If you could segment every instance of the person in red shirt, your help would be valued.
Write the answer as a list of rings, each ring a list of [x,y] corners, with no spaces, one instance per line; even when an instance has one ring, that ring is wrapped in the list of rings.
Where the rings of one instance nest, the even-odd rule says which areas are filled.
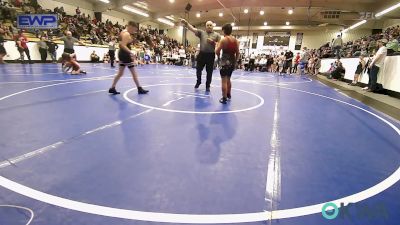
[[[25,63],[24,56],[24,52],[27,56],[30,64],[34,64],[33,63],[31,60],[29,49],[27,45],[28,41],[28,40],[23,34],[23,30],[20,30],[16,39],[16,42],[18,50],[20,54],[20,58],[22,63]]]
[[[239,58],[240,53],[239,50],[239,44],[237,40],[232,36],[232,27],[230,23],[223,25],[222,29],[224,33],[224,37],[220,41],[215,51],[220,63],[221,68],[220,71],[222,87],[222,98],[220,99],[220,103],[227,104],[227,101],[231,99],[231,76],[233,72],[236,67],[236,64]],[[219,57],[222,50],[222,58]]]
[[[293,74],[297,72],[297,68],[300,62],[300,53],[297,53],[294,60],[295,60],[295,64],[292,69],[292,72],[290,73],[294,73]]]
[[[76,62],[76,57],[75,53],[70,54],[68,53],[63,53],[61,59],[63,64],[65,64],[65,68],[68,68],[65,72],[70,68],[72,68],[71,74],[73,75],[86,74],[86,71],[81,70],[80,66],[81,65]]]

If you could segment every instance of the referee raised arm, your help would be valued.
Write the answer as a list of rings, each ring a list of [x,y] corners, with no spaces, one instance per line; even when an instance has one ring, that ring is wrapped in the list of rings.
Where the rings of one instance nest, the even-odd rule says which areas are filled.
[[[185,20],[181,18],[181,23],[187,27],[190,31],[194,32],[196,36],[200,38],[200,51],[197,57],[197,66],[196,68],[197,80],[195,88],[199,87],[201,83],[201,76],[203,68],[206,66],[207,77],[206,84],[206,91],[209,92],[212,79],[213,68],[215,57],[215,49],[216,45],[220,40],[221,38],[219,34],[213,31],[214,26],[212,21],[206,21],[206,29],[205,31],[195,28]]]

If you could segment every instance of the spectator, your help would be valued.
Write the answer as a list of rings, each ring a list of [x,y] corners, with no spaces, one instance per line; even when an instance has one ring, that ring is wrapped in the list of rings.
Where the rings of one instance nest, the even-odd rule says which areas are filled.
[[[154,49],[154,53],[156,58],[155,60],[157,64],[158,63],[162,61],[162,54],[161,49],[159,44],[156,44]]]
[[[178,52],[179,53],[180,63],[182,65],[184,65],[184,61],[186,58],[186,54],[185,50],[183,46],[180,46],[180,48]]]
[[[391,35],[390,37],[390,41],[388,42],[386,46],[387,48],[387,55],[390,56],[395,55],[393,54],[396,54],[394,53],[399,51],[399,44],[398,40],[394,38]]]
[[[109,53],[105,53],[103,57],[103,63],[107,63],[107,65],[110,61],[110,57]]]
[[[4,33],[5,33],[3,29],[1,27],[0,29],[0,64],[4,64],[4,60],[3,59],[6,54],[7,56],[6,48],[5,50],[4,44],[5,40],[4,39]]]
[[[315,69],[314,70],[314,75],[318,75],[319,73],[319,71],[321,67],[321,58],[319,57],[315,57],[314,64]]]
[[[293,74],[297,72],[297,67],[299,66],[300,60],[300,54],[299,51],[296,55],[296,57],[294,59],[294,65],[292,69],[292,72],[290,73],[294,73]]]
[[[382,39],[377,42],[379,49],[374,56],[371,63],[369,65],[370,70],[368,87],[367,91],[370,92],[378,92],[382,90],[383,89],[382,85],[378,84],[377,81],[377,77],[380,69],[383,67],[385,59],[387,55],[387,50],[386,45],[388,41],[386,40],[388,39]]]
[[[343,41],[341,35],[337,35],[336,39],[333,41],[332,46],[332,47],[334,50],[336,57],[340,57],[340,53],[343,45]]]
[[[115,52],[116,46],[115,48],[116,42],[115,37],[112,37],[111,40],[108,45],[109,45],[109,52],[108,52],[110,59],[112,69],[113,68],[116,66],[114,66],[115,56]]]
[[[95,51],[93,51],[90,56],[91,62],[99,62],[100,57],[97,55]]]
[[[336,64],[336,65],[334,69],[331,73],[331,76],[333,80],[338,80],[342,79],[343,76],[345,72],[345,68],[343,66],[342,61],[341,63],[339,58],[335,64]]]
[[[49,40],[47,42],[48,51],[51,57],[52,61],[52,63],[56,63],[57,55],[56,51],[58,48],[58,43],[57,45],[54,41],[53,43],[52,37],[49,37]]]
[[[366,63],[364,59],[364,56],[360,56],[359,58],[359,62],[357,67],[356,70],[353,81],[349,85],[353,86],[357,85],[357,84],[359,81],[359,79],[365,68],[365,65]]]
[[[46,62],[47,57],[47,53],[48,45],[47,47],[46,37],[44,36],[43,35],[40,39],[40,40],[37,44],[39,48],[39,52],[41,56],[41,62],[44,63]]]
[[[253,71],[255,67],[255,62],[256,56],[254,52],[253,51],[250,55],[249,60],[249,65],[250,71]]]
[[[292,65],[293,58],[294,56],[293,52],[289,50],[285,54],[285,63],[283,71],[286,74],[289,69],[289,74],[291,73]]]
[[[307,48],[308,47],[304,47],[300,57],[300,64],[301,72],[300,70],[301,74],[305,73],[303,72],[308,70],[307,69],[308,62],[311,56]]]
[[[33,64],[33,62],[31,60],[29,49],[27,45],[28,41],[28,40],[23,34],[23,30],[20,30],[18,35],[16,41],[17,48],[20,54],[20,59],[22,63],[25,63],[24,56],[24,52],[27,56],[29,61],[29,64]]]

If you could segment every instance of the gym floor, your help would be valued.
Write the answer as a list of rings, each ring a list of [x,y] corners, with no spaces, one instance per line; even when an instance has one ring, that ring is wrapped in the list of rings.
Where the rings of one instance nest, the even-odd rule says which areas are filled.
[[[225,105],[218,102],[221,96],[219,71],[214,71],[211,93],[205,92],[205,70],[201,87],[195,91],[195,69],[161,65],[145,65],[137,68],[142,86],[151,91],[146,95],[138,95],[128,69],[117,87],[121,95],[107,94],[116,70],[102,64],[82,64],[89,74],[81,76],[63,75],[59,64],[35,64],[31,65],[7,64],[0,67],[0,180],[0,225],[41,224],[62,225],[79,224],[102,225],[203,223],[214,224],[263,224],[298,225],[321,224],[394,225],[400,221],[400,122],[316,80],[301,76],[280,76],[270,73],[235,71],[233,77],[232,100]],[[341,209],[337,218],[329,220],[322,215],[322,207],[329,202],[353,206]]]

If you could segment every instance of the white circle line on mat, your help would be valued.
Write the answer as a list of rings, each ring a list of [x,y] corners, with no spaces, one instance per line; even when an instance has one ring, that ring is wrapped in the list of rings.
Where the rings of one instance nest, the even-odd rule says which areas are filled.
[[[154,222],[177,223],[210,224],[239,223],[253,222],[296,217],[320,213],[323,205],[328,202],[332,202],[340,206],[340,203],[344,203],[344,205],[361,201],[376,195],[382,192],[390,187],[400,180],[400,167],[388,177],[374,186],[360,192],[342,198],[321,203],[302,207],[272,211],[266,211],[253,213],[231,214],[181,214],[169,213],[151,212],[131,210],[115,208],[80,202],[48,194],[31,188],[8,179],[0,175],[0,186],[25,196],[42,202],[61,207],[82,212],[98,215],[119,218]],[[400,130],[394,125],[385,119],[378,115],[353,104],[345,102],[341,100],[318,94],[301,90],[279,86],[267,85],[274,87],[301,92],[329,99],[358,109],[370,114],[388,125],[400,136]],[[96,80],[85,80],[47,85],[18,92],[0,98],[0,101],[16,95],[36,90],[53,86],[64,85],[73,83],[94,81]]]
[[[251,92],[247,91],[241,89],[233,88],[232,89],[252,95],[258,98],[259,99],[259,103],[257,105],[243,109],[233,110],[211,111],[192,111],[178,110],[163,108],[152,106],[137,102],[129,98],[128,94],[133,91],[138,89],[137,88],[133,88],[131,89],[126,91],[123,95],[124,99],[133,104],[141,106],[147,108],[161,111],[172,112],[190,114],[218,114],[235,113],[248,111],[253,110],[260,107],[264,104],[264,99],[260,96]],[[164,86],[179,85],[192,86],[192,84],[178,83],[165,83],[161,84],[147,85],[143,87]]]

